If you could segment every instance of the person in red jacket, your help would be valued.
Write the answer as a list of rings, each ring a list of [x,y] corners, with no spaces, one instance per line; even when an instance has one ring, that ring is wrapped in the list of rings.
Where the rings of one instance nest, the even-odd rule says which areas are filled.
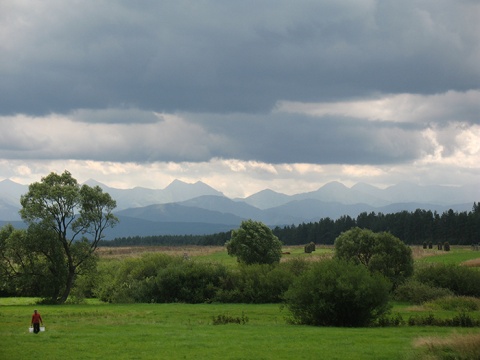
[[[41,316],[36,309],[34,312],[32,316],[31,325],[33,326],[33,330],[36,335],[40,330],[40,322],[43,326],[43,321]]]

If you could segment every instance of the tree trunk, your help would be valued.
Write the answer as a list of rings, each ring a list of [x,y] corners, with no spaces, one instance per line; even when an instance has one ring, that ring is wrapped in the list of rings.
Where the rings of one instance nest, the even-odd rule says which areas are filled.
[[[58,286],[57,287],[56,285],[53,293],[51,297],[52,304],[53,303],[57,303],[59,298],[59,294],[60,290]]]
[[[59,304],[64,304],[66,301],[70,293],[73,286],[75,275],[75,267],[71,266],[69,266],[69,270],[66,283],[65,289],[61,297],[57,299],[56,303]]]

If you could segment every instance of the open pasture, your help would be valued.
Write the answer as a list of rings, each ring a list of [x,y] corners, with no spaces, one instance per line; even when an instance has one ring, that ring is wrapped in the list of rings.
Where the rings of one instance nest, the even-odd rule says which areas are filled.
[[[462,265],[473,266],[476,264],[479,264],[475,266],[480,266],[480,251],[476,250],[472,250],[471,246],[451,246],[451,251],[446,251],[434,249],[424,249],[419,246],[413,248],[413,254],[416,261],[428,263],[460,264]]]
[[[189,305],[185,304],[144,304],[112,305],[95,302],[84,305],[37,306],[43,316],[47,330],[37,335],[28,332],[29,321],[34,305],[23,301],[22,305],[12,305],[12,300],[0,298],[0,336],[1,342],[0,359],[196,359],[410,359],[415,359],[414,344],[425,338],[440,337],[463,333],[478,334],[480,329],[471,329],[436,327],[346,328],[315,327],[288,325],[285,320],[286,313],[278,305],[212,304]],[[212,318],[224,314],[236,317],[244,315],[249,318],[246,324],[213,325]]]
[[[431,358],[422,356],[425,348],[449,346],[450,342],[465,335],[460,341],[477,344],[480,334],[480,328],[469,328],[429,326],[407,326],[379,328],[346,328],[299,326],[289,324],[286,320],[288,313],[277,304],[252,305],[248,304],[127,304],[120,305],[106,304],[96,300],[88,300],[86,304],[57,306],[35,305],[35,299],[23,298],[0,298],[0,359],[147,359],[373,359],[406,360]],[[117,261],[149,252],[160,252],[172,255],[193,257],[198,261],[220,262],[234,266],[236,259],[227,255],[225,247],[189,247],[149,247],[103,248],[98,252],[102,261]],[[450,252],[413,247],[416,262],[468,263],[478,261],[480,254],[470,249],[453,246]],[[451,318],[457,312],[396,303],[391,314],[399,314],[406,320],[412,315],[426,315],[434,313],[436,318]],[[305,254],[302,246],[284,247],[283,261],[297,257],[319,260],[333,256],[333,246],[318,246],[315,253]],[[37,335],[27,332],[33,308],[38,308],[44,319],[47,330]],[[246,324],[213,325],[214,318],[223,315],[248,318]],[[471,314],[476,318],[480,318],[480,310]]]
[[[101,260],[120,260],[135,257],[139,257],[147,253],[161,253],[173,256],[179,256],[183,257],[194,258],[198,261],[211,262],[215,262],[227,265],[235,265],[237,262],[236,257],[229,256],[225,246],[200,246],[190,245],[188,246],[136,246],[122,247],[98,247],[97,252]],[[305,254],[303,246],[285,246],[281,249],[283,253],[281,261],[287,261],[292,258],[297,257],[305,258],[310,261],[316,261],[327,258],[333,257],[333,246],[317,246],[316,251],[310,254]]]
[[[101,259],[108,260],[116,259],[119,260],[131,257],[139,257],[146,253],[158,252],[174,256],[186,256],[203,261],[219,262],[225,264],[236,264],[236,258],[228,255],[225,246],[200,246],[190,245],[188,246],[150,246],[108,247],[101,247],[96,250]],[[435,249],[423,249],[422,246],[415,245],[411,247],[413,256],[415,261],[431,263],[439,262],[455,264],[460,264],[464,263],[471,266],[480,265],[480,251],[475,251],[469,246],[451,246],[451,250],[447,252],[442,250]],[[333,257],[334,251],[333,245],[317,245],[315,252],[309,254],[305,253],[303,246],[283,246],[282,251],[284,253],[281,261],[287,261],[292,258],[299,257],[313,261],[315,261]]]
[[[131,257],[139,257],[146,253],[155,253],[157,252],[167,254],[173,256],[184,256],[184,254],[193,257],[208,257],[220,253],[226,253],[225,247],[221,246],[198,246],[191,245],[187,246],[138,246],[116,247],[99,247],[97,250],[97,254],[103,259],[121,259]]]

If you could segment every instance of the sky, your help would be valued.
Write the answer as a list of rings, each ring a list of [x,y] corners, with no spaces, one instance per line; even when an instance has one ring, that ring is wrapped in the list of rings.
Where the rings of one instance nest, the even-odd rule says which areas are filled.
[[[245,197],[267,188],[289,195],[314,190],[333,180],[349,186],[361,182],[384,188],[404,181],[422,185],[460,185],[480,184],[480,6],[479,0],[299,0],[227,1],[221,0],[127,1],[0,0],[0,180],[9,179],[24,184],[35,182],[52,172],[69,171],[80,183],[92,178],[114,188],[144,187],[162,189],[176,179],[189,183],[201,181],[231,197]]]

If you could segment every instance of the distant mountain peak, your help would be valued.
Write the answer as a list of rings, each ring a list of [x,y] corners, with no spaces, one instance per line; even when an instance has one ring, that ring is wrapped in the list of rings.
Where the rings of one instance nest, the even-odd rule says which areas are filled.
[[[123,216],[120,225],[108,233],[118,237],[125,236],[187,233],[194,231],[199,234],[213,233],[217,231],[229,231],[240,223],[242,219],[250,218],[272,226],[315,221],[323,217],[334,219],[346,215],[354,217],[360,213],[374,211],[386,214],[405,210],[412,211],[418,208],[440,212],[450,209],[457,211],[470,211],[474,201],[480,200],[480,189],[477,184],[470,186],[433,186],[404,182],[385,188],[379,188],[363,183],[348,187],[339,182],[330,182],[315,191],[289,195],[266,189],[242,199],[231,199],[201,181],[189,183],[176,179],[164,189],[151,189],[138,187],[131,189],[122,189],[110,188],[91,178],[84,183],[90,186],[99,186],[117,201],[116,214]],[[0,182],[0,220],[14,221],[19,218],[20,197],[28,191],[28,187],[7,179]]]
[[[176,179],[175,179],[163,190],[168,191],[185,191],[194,189],[197,190],[205,190],[209,192],[213,195],[214,194],[219,195],[223,195],[222,193],[216,190],[207,184],[201,181],[198,181],[194,183],[189,183]]]
[[[178,179],[174,179],[165,189],[167,189],[171,187],[180,186],[182,186],[189,185],[189,184],[185,182]]]
[[[328,190],[342,190],[349,189],[347,186],[342,183],[338,181],[331,181],[333,182],[329,182],[322,186],[321,189]]]
[[[108,187],[104,184],[96,180],[89,178],[91,179],[89,179],[82,184],[84,184],[92,187],[97,186],[104,188]]]
[[[9,178],[7,178],[5,179],[0,181],[0,184],[3,185],[10,185],[21,186],[25,186],[27,185],[23,185],[14,181]]]
[[[270,207],[274,207],[282,205],[290,201],[290,196],[285,194],[276,192],[270,189],[264,189],[244,199],[245,202],[251,205],[261,209],[265,209]]]

